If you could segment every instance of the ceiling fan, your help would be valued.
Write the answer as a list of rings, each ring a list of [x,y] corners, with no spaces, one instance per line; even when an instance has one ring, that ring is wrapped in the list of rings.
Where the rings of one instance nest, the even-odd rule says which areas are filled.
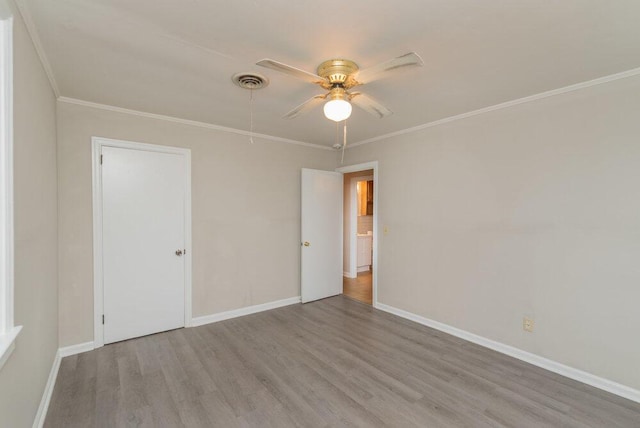
[[[370,97],[360,92],[354,92],[350,90],[357,86],[366,84],[383,77],[388,72],[396,69],[413,66],[423,66],[423,61],[416,53],[411,52],[366,69],[360,70],[355,62],[345,59],[333,59],[322,62],[317,69],[317,75],[271,59],[264,59],[258,62],[257,65],[278,71],[320,86],[329,92],[317,95],[306,101],[286,114],[283,118],[292,119],[329,99],[324,106],[324,114],[328,119],[338,122],[345,120],[351,115],[352,108],[351,102],[368,113],[381,119],[390,115],[393,112]]]

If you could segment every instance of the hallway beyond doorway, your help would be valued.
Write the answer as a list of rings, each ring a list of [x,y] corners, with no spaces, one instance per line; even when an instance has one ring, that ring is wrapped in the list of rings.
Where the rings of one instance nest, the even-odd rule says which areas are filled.
[[[348,297],[361,302],[371,305],[372,303],[372,271],[365,271],[357,274],[357,278],[353,278],[343,277],[343,294]]]

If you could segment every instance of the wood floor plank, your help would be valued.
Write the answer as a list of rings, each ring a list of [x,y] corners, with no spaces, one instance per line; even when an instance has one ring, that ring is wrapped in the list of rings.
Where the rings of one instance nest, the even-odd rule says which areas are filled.
[[[116,425],[116,416],[118,409],[120,393],[120,376],[115,355],[115,348],[108,346],[102,348],[95,352],[97,369],[96,378],[95,422],[97,427],[111,427]]]
[[[142,380],[142,376],[134,350],[135,342],[129,341],[125,343],[128,352],[123,354],[117,358],[117,368],[119,376],[119,402],[116,415],[116,425],[121,426],[138,426],[146,424],[151,426],[151,415],[148,408],[148,404],[145,395]]]
[[[303,305],[295,305],[195,328],[177,330],[105,346],[97,350],[63,359],[45,423],[45,427],[126,427],[133,426],[178,427],[391,427],[640,427],[640,405],[463,340],[375,309],[370,306],[341,296]]]
[[[153,419],[155,427],[178,427],[182,425],[177,403],[175,403],[171,394],[163,372],[159,370],[143,375],[143,386],[147,403],[151,406]]]
[[[240,426],[240,424],[233,410],[226,402],[224,396],[218,390],[202,395],[199,399],[204,409],[207,413],[212,427],[229,428],[236,428]]]

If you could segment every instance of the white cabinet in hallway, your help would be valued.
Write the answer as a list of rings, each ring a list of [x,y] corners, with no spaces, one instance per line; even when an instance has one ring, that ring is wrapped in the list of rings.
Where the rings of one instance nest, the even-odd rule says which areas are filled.
[[[371,269],[372,261],[372,235],[358,234],[357,241],[357,272],[367,271]]]

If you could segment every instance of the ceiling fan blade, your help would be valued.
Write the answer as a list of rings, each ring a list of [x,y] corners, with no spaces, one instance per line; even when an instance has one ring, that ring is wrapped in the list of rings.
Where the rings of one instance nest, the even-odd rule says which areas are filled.
[[[308,82],[317,84],[325,82],[325,79],[320,76],[305,71],[288,65],[271,59],[262,59],[255,64],[257,65],[274,70],[278,71]]]
[[[357,106],[364,110],[368,113],[379,118],[383,118],[389,116],[393,114],[393,112],[376,101],[370,97],[364,94],[356,92],[350,94],[350,101]]]
[[[292,110],[283,116],[283,118],[288,119],[292,119],[304,113],[322,103],[325,98],[329,95],[327,93],[322,95],[317,95],[308,100],[296,107]]]
[[[359,71],[355,78],[356,81],[360,84],[365,84],[383,77],[386,72],[400,68],[412,66],[423,66],[424,64],[423,60],[414,51],[387,61],[366,69]]]

